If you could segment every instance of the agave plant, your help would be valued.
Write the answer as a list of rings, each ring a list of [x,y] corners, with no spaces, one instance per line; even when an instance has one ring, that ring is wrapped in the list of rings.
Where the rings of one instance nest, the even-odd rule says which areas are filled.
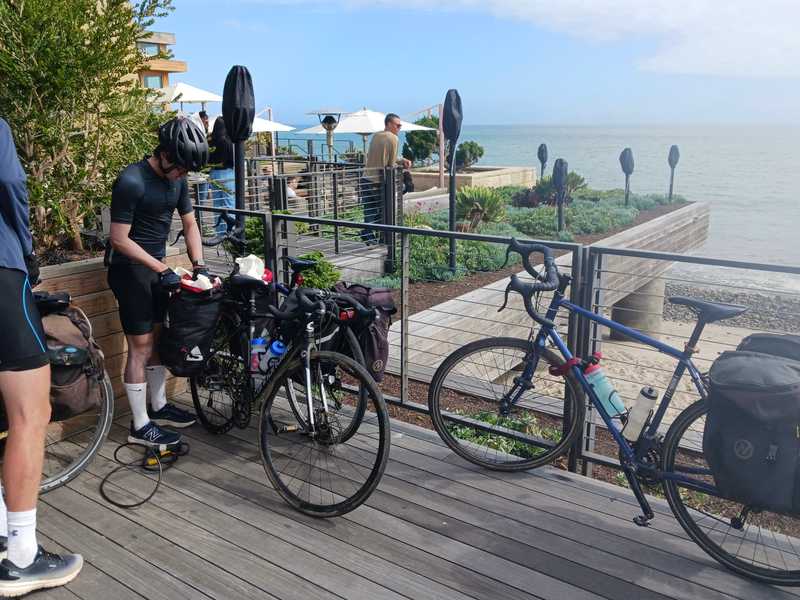
[[[483,213],[479,219],[484,222],[499,222],[505,217],[506,204],[494,188],[466,186],[458,190],[456,197],[456,215],[458,219],[474,218],[479,210]]]

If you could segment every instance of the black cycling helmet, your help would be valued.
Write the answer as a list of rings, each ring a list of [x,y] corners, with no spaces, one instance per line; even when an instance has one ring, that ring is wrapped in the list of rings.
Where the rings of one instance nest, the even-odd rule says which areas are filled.
[[[201,128],[189,119],[184,117],[176,117],[160,126],[159,131],[159,149],[167,153],[174,164],[190,171],[199,171],[208,163],[209,155],[209,149],[206,137]]]

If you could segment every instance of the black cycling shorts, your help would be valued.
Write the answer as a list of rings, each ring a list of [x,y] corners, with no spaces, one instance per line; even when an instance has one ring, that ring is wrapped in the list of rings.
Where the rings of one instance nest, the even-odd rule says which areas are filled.
[[[39,313],[34,301],[32,291],[26,274],[21,270],[0,267],[0,331],[4,332],[0,346],[0,371],[24,371],[39,368],[49,363],[46,348],[46,340]]]
[[[143,335],[153,331],[154,325],[163,323],[167,304],[167,295],[163,292],[159,283],[159,274],[141,264],[112,264],[108,270],[108,283],[115,296],[119,306],[119,315],[124,333],[131,335]]]

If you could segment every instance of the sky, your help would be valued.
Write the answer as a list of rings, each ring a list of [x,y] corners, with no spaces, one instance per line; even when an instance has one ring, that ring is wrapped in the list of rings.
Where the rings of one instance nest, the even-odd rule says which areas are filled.
[[[152,29],[176,33],[175,58],[188,61],[189,72],[172,76],[172,82],[181,81],[221,94],[225,77],[232,64],[246,65],[252,74],[258,110],[271,104],[276,120],[292,124],[313,123],[307,111],[332,107],[350,111],[365,107],[406,116],[443,101],[447,89],[457,88],[463,100],[465,125],[526,123],[590,125],[800,123],[800,0],[489,0],[191,0],[174,0],[175,11],[156,22]]]

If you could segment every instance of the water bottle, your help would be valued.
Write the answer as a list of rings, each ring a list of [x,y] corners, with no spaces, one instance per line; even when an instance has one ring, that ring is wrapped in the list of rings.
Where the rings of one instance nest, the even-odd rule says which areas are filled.
[[[269,346],[268,350],[263,355],[262,353],[259,367],[262,372],[266,373],[276,366],[286,351],[286,345],[278,340],[274,340]]]
[[[250,353],[250,368],[251,372],[257,372],[259,369],[260,361],[266,350],[266,341],[264,338],[258,337],[252,339]]]
[[[594,362],[585,368],[584,374],[588,382],[593,388],[602,406],[611,417],[614,417],[625,412],[625,406],[612,384],[605,375],[598,362]],[[596,352],[595,356],[599,362],[600,354]]]
[[[651,387],[643,387],[628,415],[628,419],[626,424],[622,431],[623,436],[629,441],[633,442],[637,441],[642,431],[648,422],[659,394]]]

